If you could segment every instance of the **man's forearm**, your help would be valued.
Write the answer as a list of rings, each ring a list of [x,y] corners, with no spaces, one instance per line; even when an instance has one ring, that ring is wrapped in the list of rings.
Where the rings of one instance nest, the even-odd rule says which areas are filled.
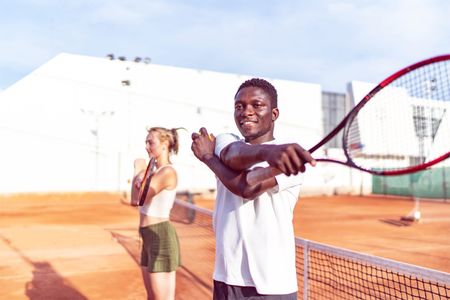
[[[266,180],[250,186],[247,182],[247,171],[237,171],[230,168],[225,165],[217,156],[213,155],[203,160],[202,161],[211,169],[226,188],[234,194],[249,200],[254,199],[261,194],[267,190],[274,187],[277,184],[275,179]]]
[[[246,184],[246,177],[242,172],[233,170],[229,168],[215,155],[212,155],[202,161],[214,172],[214,173],[225,186],[232,192],[238,195],[240,195],[242,191]]]
[[[265,160],[265,153],[267,153],[273,145],[249,145],[242,142],[236,142],[231,144],[224,149],[221,154],[221,159],[225,165],[234,170],[245,170],[257,163]]]

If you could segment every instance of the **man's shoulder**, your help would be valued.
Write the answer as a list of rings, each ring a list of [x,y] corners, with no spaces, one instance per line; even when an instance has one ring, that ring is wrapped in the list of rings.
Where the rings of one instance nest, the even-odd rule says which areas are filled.
[[[221,133],[223,134],[219,134],[216,138],[215,153],[217,156],[220,156],[220,152],[229,145],[234,142],[240,141],[242,140],[238,135],[231,133]]]
[[[239,141],[243,139],[236,134],[232,133],[219,133],[221,134],[217,135],[216,140],[225,141],[229,141],[227,140],[234,141]]]

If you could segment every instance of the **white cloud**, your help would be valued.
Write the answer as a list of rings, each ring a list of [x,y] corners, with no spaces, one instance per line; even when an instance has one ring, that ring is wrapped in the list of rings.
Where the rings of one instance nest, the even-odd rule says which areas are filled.
[[[255,1],[189,1],[137,0],[123,1],[115,0],[19,1],[9,2],[5,9],[0,8],[0,34],[6,47],[0,47],[0,64],[5,69],[32,70],[60,52],[66,52],[97,56],[112,53],[128,56],[149,56],[156,63],[236,73],[251,74],[274,78],[298,80],[323,84],[328,89],[344,90],[346,82],[352,79],[376,81],[405,65],[430,56],[450,52],[450,23],[447,15],[450,10],[450,2],[443,0],[422,1],[418,0],[379,1],[357,0],[283,1],[278,3]]]
[[[101,23],[105,22],[110,24],[129,25],[141,24],[146,21],[150,21],[154,17],[160,18],[159,17],[172,14],[178,10],[178,6],[172,5],[168,2],[162,1],[138,1],[103,1],[90,15],[90,19],[92,23]]]

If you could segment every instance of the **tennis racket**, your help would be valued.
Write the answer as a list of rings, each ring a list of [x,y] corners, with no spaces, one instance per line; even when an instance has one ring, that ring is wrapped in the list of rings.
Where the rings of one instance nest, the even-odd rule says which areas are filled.
[[[328,162],[342,164],[374,175],[387,176],[401,175],[420,171],[430,167],[450,157],[450,54],[431,58],[418,62],[399,71],[388,77],[374,88],[358,103],[354,107],[335,128],[317,144],[309,150],[311,154],[342,132],[342,144],[344,155],[342,160],[325,157],[316,159],[319,162]],[[278,169],[271,167],[254,169],[247,174],[247,182],[251,185],[282,173]]]
[[[138,198],[139,200],[139,206],[143,206],[145,202],[148,192],[152,176],[153,176],[155,165],[156,167],[156,159],[153,157],[151,157],[146,169],[141,186],[140,187]]]

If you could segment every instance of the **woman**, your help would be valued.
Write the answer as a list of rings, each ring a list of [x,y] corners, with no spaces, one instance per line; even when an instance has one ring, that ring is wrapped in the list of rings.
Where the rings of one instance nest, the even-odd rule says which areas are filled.
[[[174,227],[169,221],[169,215],[175,199],[177,183],[177,174],[170,160],[170,154],[177,154],[179,148],[177,129],[168,129],[160,127],[151,127],[146,138],[146,149],[149,156],[156,159],[156,166],[144,205],[139,208],[140,215],[139,232],[142,239],[141,268],[148,299],[164,300],[175,299],[175,288],[176,268],[181,265],[178,237]],[[145,171],[145,162],[141,159],[135,161],[135,174],[133,181],[131,195],[131,205],[137,206],[139,201],[138,197],[139,191]]]

